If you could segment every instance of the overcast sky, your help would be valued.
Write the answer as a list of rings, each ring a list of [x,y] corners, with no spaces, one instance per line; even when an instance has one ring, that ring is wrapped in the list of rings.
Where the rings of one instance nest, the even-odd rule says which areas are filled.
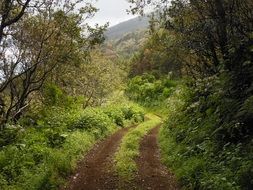
[[[100,9],[94,18],[91,18],[93,19],[89,21],[90,24],[94,24],[96,23],[100,24],[104,24],[107,22],[109,22],[111,26],[130,19],[136,17],[130,14],[127,14],[126,9],[129,9],[130,4],[125,0],[99,0],[95,3],[95,7],[96,7]]]

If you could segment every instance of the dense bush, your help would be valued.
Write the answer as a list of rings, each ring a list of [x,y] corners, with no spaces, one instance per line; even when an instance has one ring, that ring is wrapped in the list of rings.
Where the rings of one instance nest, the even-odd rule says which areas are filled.
[[[124,123],[125,117],[124,112],[121,110],[123,109],[117,106],[111,106],[107,109],[108,108],[104,109],[104,113],[116,123],[117,125],[122,127],[123,125],[124,127]],[[133,117],[128,118],[130,119]]]
[[[72,172],[78,159],[80,159],[83,154],[90,149],[97,139],[100,139],[108,135],[117,130],[117,125],[122,127],[128,124],[125,120],[139,121],[137,117],[143,117],[143,112],[139,107],[135,106],[130,107],[124,106],[117,105],[113,106],[106,106],[102,108],[89,108],[82,110],[77,108],[73,109],[68,108],[51,106],[44,109],[38,114],[32,114],[21,119],[17,125],[9,125],[1,135],[0,160],[0,189],[7,190],[19,190],[57,189],[63,183],[65,178]],[[30,123],[28,126],[24,125]]]
[[[43,100],[43,104],[49,106],[66,107],[71,107],[72,105],[76,105],[74,103],[74,98],[70,96],[66,95],[60,87],[54,84],[48,83],[47,83],[41,91],[42,91]]]
[[[133,119],[135,123],[136,122],[140,122],[144,121],[144,113],[143,108],[142,110],[139,106],[133,105],[127,106],[129,105],[125,105],[125,106],[121,108],[121,110],[123,113],[125,119],[128,120]]]
[[[162,101],[169,97],[173,91],[175,86],[176,86],[176,82],[166,78],[158,79],[156,79],[153,75],[149,74],[145,74],[143,75],[134,77],[128,82],[126,90],[126,93],[130,99],[138,102],[146,106],[154,106],[158,104]]]
[[[226,190],[239,189],[243,189],[248,190],[253,188],[253,183],[252,179],[253,171],[253,145],[252,136],[248,127],[245,123],[240,123],[237,112],[251,113],[250,97],[243,101],[232,97],[227,97],[221,81],[220,77],[215,76],[199,80],[188,87],[184,86],[179,87],[167,101],[168,112],[168,119],[164,125],[160,133],[160,143],[163,154],[163,159],[166,165],[173,169],[183,186],[187,189],[204,189],[217,190],[222,189]],[[244,118],[253,116],[251,115],[243,114]]]
[[[140,122],[144,120],[144,110],[135,104],[124,104],[122,105],[118,106],[116,105],[112,106],[107,106],[105,110],[104,108],[104,111],[114,122],[120,126],[122,126],[124,125],[124,121],[132,120],[134,122]]]

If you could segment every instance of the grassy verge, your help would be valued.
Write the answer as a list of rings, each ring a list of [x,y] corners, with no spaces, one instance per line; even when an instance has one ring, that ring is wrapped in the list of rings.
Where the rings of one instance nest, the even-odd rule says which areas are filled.
[[[115,105],[99,108],[90,108],[85,110],[79,109],[63,109],[55,107],[47,110],[43,117],[38,118],[33,125],[28,126],[28,122],[25,118],[19,125],[8,125],[5,134],[1,134],[0,138],[0,142],[5,144],[0,147],[0,190],[49,190],[58,189],[60,185],[64,184],[65,180],[73,171],[77,162],[93,145],[98,140],[104,138],[114,132],[118,129],[127,125],[132,122],[138,122],[143,121],[144,114],[138,106]],[[9,142],[5,141],[5,137],[12,138]]]
[[[149,131],[160,123],[161,123],[161,119],[157,116],[155,115],[149,114],[146,116],[150,119],[149,120],[142,123],[135,128],[130,131],[122,140],[119,150],[116,154],[115,159],[116,163],[115,167],[118,174],[122,179],[127,181],[131,180],[134,176],[134,172],[136,172],[137,168],[136,164],[134,160],[139,154],[139,147],[140,141]]]

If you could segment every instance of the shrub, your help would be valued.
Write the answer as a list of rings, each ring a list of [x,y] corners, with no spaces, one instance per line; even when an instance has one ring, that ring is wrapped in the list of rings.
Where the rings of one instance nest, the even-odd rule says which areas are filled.
[[[177,84],[177,82],[171,80],[166,78],[156,79],[153,75],[149,74],[145,74],[141,76],[137,76],[129,80],[128,85],[127,83],[126,93],[130,99],[138,102],[146,106],[153,106],[164,100],[170,96],[174,89]]]
[[[52,106],[58,105],[63,100],[64,96],[64,95],[61,89],[57,86],[53,84],[46,84],[43,90],[44,103],[47,105]]]
[[[125,126],[124,125],[124,121],[126,118],[125,119],[124,114],[121,108],[122,107],[116,106],[108,106],[110,107],[106,107],[103,111],[108,117],[112,119],[115,124],[121,127]],[[130,117],[129,119],[131,119]]]
[[[136,123],[144,121],[144,116],[145,114],[143,109],[138,106],[137,106],[134,104],[130,105],[127,105],[121,108],[121,109],[124,114],[125,119],[133,119]]]
[[[0,147],[2,147],[12,143],[16,143],[15,142],[20,132],[21,127],[17,125],[15,125],[7,124],[4,131],[3,129],[0,133]]]
[[[181,184],[187,189],[208,189],[212,190],[225,189],[225,190],[252,189],[253,183],[250,179],[252,175],[253,154],[252,145],[252,136],[250,132],[244,124],[240,125],[236,122],[242,121],[246,118],[250,118],[251,106],[251,99],[250,97],[245,100],[239,100],[232,98],[224,97],[224,90],[220,87],[221,83],[219,77],[213,77],[200,80],[196,84],[188,86],[179,86],[166,101],[168,110],[167,120],[162,127],[159,137],[159,142],[162,152],[163,162],[174,171]],[[240,112],[244,114],[235,114]]]
[[[80,129],[88,131],[94,133],[97,138],[102,136],[106,135],[107,129],[110,126],[114,126],[114,124],[106,114],[100,110],[92,109],[86,109],[88,110],[84,110],[84,111],[80,118],[73,123],[70,127],[70,129]]]
[[[116,130],[116,124],[122,124],[116,118],[121,118],[124,124],[125,116],[122,110],[124,106],[115,108],[111,107],[105,107],[102,109],[97,108],[82,110],[77,108],[73,109],[53,106],[41,111],[42,113],[32,119],[37,119],[32,126],[22,126],[25,122],[20,121],[20,125],[12,125],[6,128],[5,135],[0,136],[4,139],[5,144],[0,148],[0,189],[7,190],[39,190],[37,189],[45,190],[58,189],[60,185],[64,183],[65,178],[72,172],[76,165],[78,159],[82,157],[84,153],[88,151],[97,139],[103,138]],[[133,119],[135,114],[139,108],[132,109],[133,115],[128,119]],[[7,137],[8,142],[3,138]]]
[[[121,127],[125,126],[126,125],[125,122],[134,121],[132,122],[138,123],[144,121],[144,110],[137,105],[132,103],[127,103],[129,104],[114,105],[106,106],[103,110],[104,113],[113,120],[114,123]]]

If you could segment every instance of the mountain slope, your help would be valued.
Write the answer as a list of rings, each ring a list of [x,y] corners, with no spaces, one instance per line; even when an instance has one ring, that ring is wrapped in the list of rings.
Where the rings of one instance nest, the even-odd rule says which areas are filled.
[[[106,31],[105,36],[110,40],[120,38],[124,36],[126,34],[134,32],[140,30],[144,30],[148,28],[149,22],[149,18],[145,16],[146,17],[139,17],[132,19],[129,20],[121,23],[117,25],[111,27]]]

